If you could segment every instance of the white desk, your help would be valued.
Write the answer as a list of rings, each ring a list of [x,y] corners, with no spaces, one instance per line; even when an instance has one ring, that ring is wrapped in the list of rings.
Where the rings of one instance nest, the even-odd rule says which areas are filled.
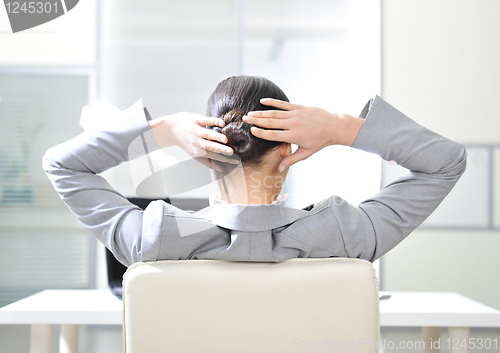
[[[436,348],[436,343],[440,342],[441,348],[448,348],[451,353],[468,353],[471,345],[470,336],[470,327],[500,327],[500,311],[494,309],[457,293],[396,292],[387,292],[392,295],[390,299],[380,301],[381,320],[381,327],[422,327],[422,334],[425,347],[424,352],[439,352],[431,348],[431,341]],[[440,327],[448,327],[450,341],[440,341]]]
[[[122,325],[122,301],[117,298],[108,290],[46,290],[6,306],[0,309],[0,324],[31,324],[31,344],[30,353],[49,353],[51,349],[51,325],[61,325],[60,338],[59,344],[61,353],[77,353],[78,348],[78,325]]]
[[[0,324],[31,324],[31,353],[48,353],[51,349],[51,325],[61,325],[60,344],[60,353],[76,353],[78,345],[78,325],[122,325],[122,302],[111,294],[108,290],[46,290],[0,309]],[[428,348],[431,341],[436,342],[439,337],[439,327],[448,327],[451,340],[468,341],[470,327],[500,327],[500,311],[496,310],[456,293],[422,293],[390,292],[392,298],[380,301],[381,321],[381,327],[422,327],[425,344],[425,352],[435,352]],[[459,345],[458,349],[450,349],[450,352],[465,352],[469,350]],[[441,342],[442,348],[445,342]]]

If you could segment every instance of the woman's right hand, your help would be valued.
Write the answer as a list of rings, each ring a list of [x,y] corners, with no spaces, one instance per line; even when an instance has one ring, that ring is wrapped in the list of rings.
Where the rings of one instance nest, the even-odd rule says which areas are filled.
[[[224,144],[228,141],[226,136],[215,131],[207,129],[206,126],[218,126],[222,127],[226,124],[219,118],[208,117],[188,112],[181,112],[149,121],[149,125],[152,131],[154,137],[159,147],[163,148],[175,145],[179,146],[194,159],[208,167],[219,171],[223,170],[218,162],[237,164],[240,162],[236,159],[226,157],[233,154],[233,148]]]
[[[299,145],[298,149],[292,154],[286,157],[279,163],[278,170],[282,172],[286,168],[302,160],[306,159],[318,151],[329,145],[341,145],[352,146],[365,119],[358,118],[345,114],[335,114],[320,108],[299,105],[275,99],[266,98],[261,100],[262,105],[270,106],[283,110],[273,110],[249,112],[243,119],[247,123],[255,125],[251,130],[253,135],[260,138],[273,141],[280,141]],[[260,129],[255,126],[267,128],[271,130]]]

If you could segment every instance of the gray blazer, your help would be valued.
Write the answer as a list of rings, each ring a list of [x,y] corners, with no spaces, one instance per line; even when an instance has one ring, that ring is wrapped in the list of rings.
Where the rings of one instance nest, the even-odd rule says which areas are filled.
[[[135,138],[150,133],[141,100],[123,113],[123,124],[99,131],[85,132],[71,140],[49,149],[43,158],[43,167],[61,198],[86,228],[92,233],[126,266],[139,261],[190,259],[217,259],[239,261],[258,261],[277,262],[300,257],[350,257],[374,261],[396,246],[431,214],[453,187],[466,168],[466,152],[463,146],[439,135],[419,125],[377,96],[367,104],[360,117],[365,121],[352,147],[379,155],[386,160],[392,160],[411,171],[387,186],[377,194],[355,207],[335,195],[319,202],[309,211],[290,208],[278,204],[264,205],[238,205],[219,202],[194,215],[161,201],[153,201],[144,211],[131,204],[98,174],[129,159],[127,149]]]

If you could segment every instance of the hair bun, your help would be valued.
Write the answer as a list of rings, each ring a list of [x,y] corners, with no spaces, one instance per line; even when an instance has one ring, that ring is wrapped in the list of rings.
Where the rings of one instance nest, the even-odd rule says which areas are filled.
[[[212,130],[217,131],[216,132],[225,134],[225,132],[224,131],[229,124],[238,124],[243,122],[242,118],[245,115],[244,112],[238,109],[233,109],[225,114],[225,115],[219,118],[224,121],[225,125],[224,128],[222,128],[218,126],[213,126],[207,127]]]
[[[228,140],[227,145],[233,148],[236,155],[239,156],[242,161],[249,160],[251,156],[252,142],[255,138],[250,131],[251,124],[245,123],[242,119],[245,114],[244,111],[237,109],[232,109],[222,117],[226,125],[221,129],[221,133],[225,135]]]
[[[232,109],[224,115],[222,119],[223,119],[226,125],[233,123],[237,123],[242,122],[242,119],[245,114],[245,112],[239,109]]]

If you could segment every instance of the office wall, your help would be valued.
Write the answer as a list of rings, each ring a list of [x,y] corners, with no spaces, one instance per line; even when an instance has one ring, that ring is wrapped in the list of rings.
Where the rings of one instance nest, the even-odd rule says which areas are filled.
[[[487,144],[500,145],[500,116],[497,102],[500,89],[500,47],[498,43],[500,2],[493,0],[382,0],[382,97],[421,124],[445,136],[465,144]],[[461,293],[500,310],[500,256],[500,231],[459,229],[453,230],[418,230],[383,258],[383,289],[397,291],[452,291]],[[497,147],[493,157],[495,168],[493,175],[493,205],[500,205],[499,154]],[[500,210],[497,206],[492,212],[493,222],[498,227]],[[465,205],[469,200],[461,200]]]

